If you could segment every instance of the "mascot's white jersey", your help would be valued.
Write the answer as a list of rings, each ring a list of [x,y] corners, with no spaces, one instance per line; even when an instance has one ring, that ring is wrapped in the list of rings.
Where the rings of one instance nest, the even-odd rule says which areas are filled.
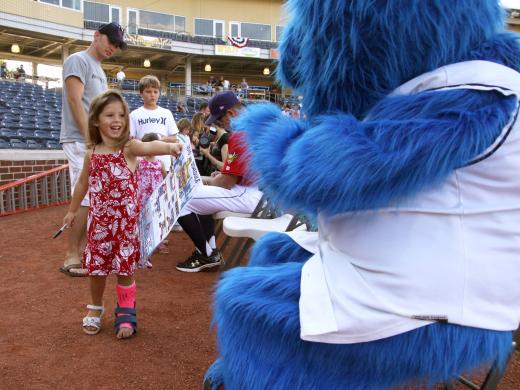
[[[476,160],[452,173],[441,187],[420,193],[409,202],[398,207],[366,212],[341,214],[330,218],[319,217],[319,250],[302,268],[300,307],[301,339],[329,343],[355,343],[385,338],[427,325],[437,320],[474,327],[505,331],[517,329],[520,319],[520,125],[516,118],[519,103],[509,122],[494,144]],[[502,94],[520,96],[520,74],[509,68],[486,61],[471,61],[446,66],[413,79],[396,90],[394,94],[411,94],[426,90],[456,88],[497,91]]]

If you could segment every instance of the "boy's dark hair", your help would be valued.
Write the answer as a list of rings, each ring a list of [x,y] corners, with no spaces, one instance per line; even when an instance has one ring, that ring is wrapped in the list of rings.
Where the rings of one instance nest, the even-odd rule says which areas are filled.
[[[143,77],[142,77],[139,82],[139,92],[141,93],[147,88],[155,88],[160,90],[160,82],[158,78],[156,76],[152,75],[147,75]]]
[[[147,133],[142,137],[141,141],[144,142],[149,142],[153,141],[160,140],[159,135],[156,133]]]
[[[201,103],[200,103],[199,107],[199,111],[201,111],[207,108],[205,107],[208,107],[208,103],[207,102],[203,102]]]

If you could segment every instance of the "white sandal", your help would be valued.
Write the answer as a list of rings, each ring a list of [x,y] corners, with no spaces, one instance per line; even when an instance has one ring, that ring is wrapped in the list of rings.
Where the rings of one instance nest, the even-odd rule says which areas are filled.
[[[101,329],[101,321],[105,310],[103,306],[99,306],[87,304],[86,307],[89,311],[90,310],[100,311],[101,313],[99,317],[91,316],[87,316],[83,318],[83,330],[86,334],[91,335],[95,335],[99,333]],[[94,330],[87,329],[89,328],[94,328]]]

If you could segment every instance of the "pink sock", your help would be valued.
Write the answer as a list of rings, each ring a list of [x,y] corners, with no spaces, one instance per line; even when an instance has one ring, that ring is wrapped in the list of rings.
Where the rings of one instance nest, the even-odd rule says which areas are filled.
[[[126,308],[135,308],[136,289],[136,285],[135,281],[131,285],[125,286],[118,284],[116,288],[117,292],[118,301],[119,307]],[[120,326],[123,327],[132,328],[132,323],[121,323]],[[118,316],[124,315],[123,313]]]

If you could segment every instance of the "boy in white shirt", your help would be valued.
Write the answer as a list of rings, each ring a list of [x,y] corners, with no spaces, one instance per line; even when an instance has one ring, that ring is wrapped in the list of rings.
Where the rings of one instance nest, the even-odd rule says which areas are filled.
[[[170,110],[161,107],[157,105],[160,95],[160,82],[158,78],[152,75],[147,75],[140,79],[139,84],[139,88],[140,94],[143,99],[143,106],[135,110],[130,113],[130,136],[140,139],[147,133],[157,133],[163,142],[178,142],[175,135],[179,132],[172,114]],[[167,171],[169,171],[171,166],[171,156],[157,156],[164,164]]]

